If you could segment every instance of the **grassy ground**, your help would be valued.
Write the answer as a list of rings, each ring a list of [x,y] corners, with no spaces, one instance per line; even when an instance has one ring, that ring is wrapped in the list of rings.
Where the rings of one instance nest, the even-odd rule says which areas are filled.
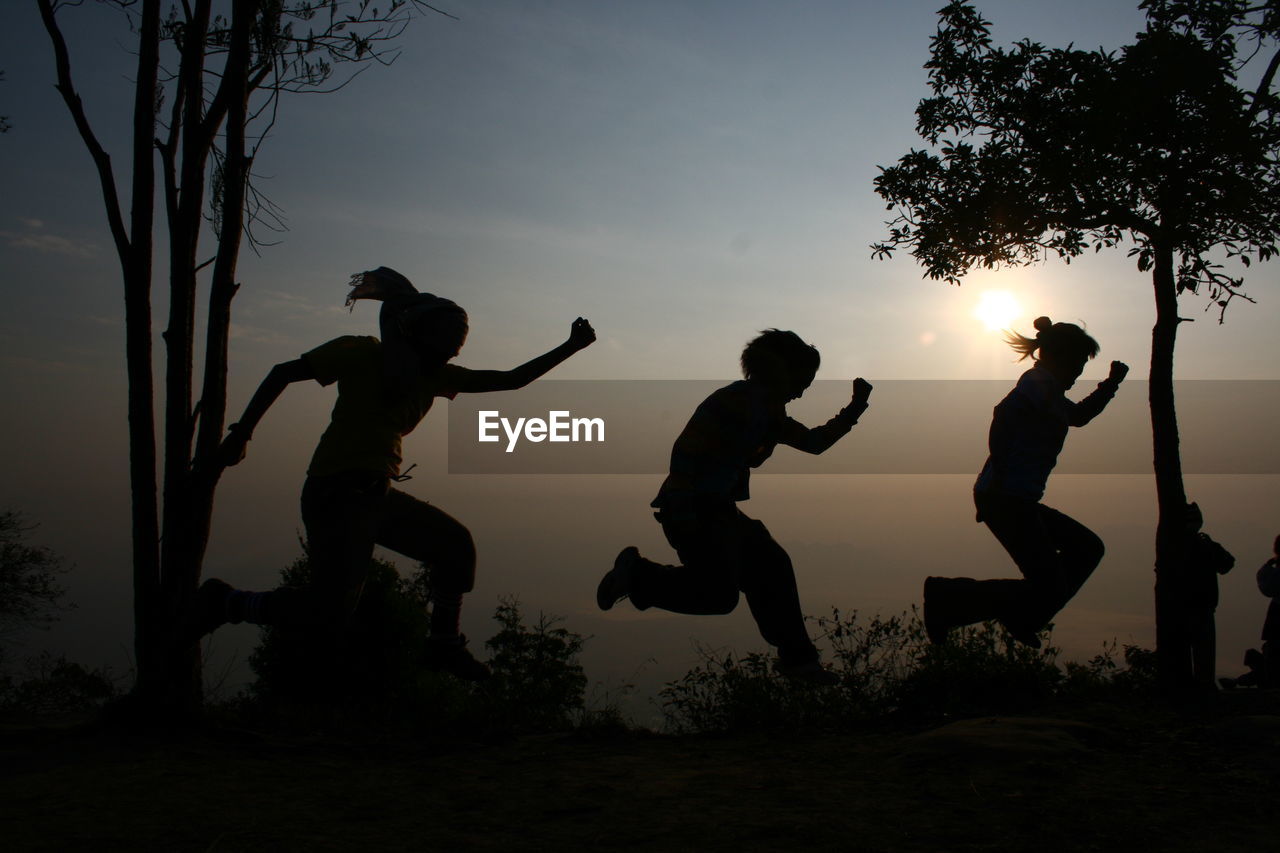
[[[1275,848],[1280,826],[1273,793],[1280,778],[1280,695],[1238,692],[1194,713],[1095,705],[1038,717],[984,717],[924,727],[890,727],[833,733],[682,737],[616,732],[529,736],[484,743],[438,735],[392,740],[371,732],[341,738],[217,729],[180,737],[153,738],[86,727],[11,725],[0,728],[0,835],[6,850],[286,851],[291,850],[678,850],[1093,851],[1260,851]]]

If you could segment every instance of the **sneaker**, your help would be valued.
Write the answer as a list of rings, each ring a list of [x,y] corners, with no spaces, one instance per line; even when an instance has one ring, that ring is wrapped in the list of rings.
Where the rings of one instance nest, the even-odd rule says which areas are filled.
[[[839,676],[823,667],[818,658],[808,658],[798,662],[790,662],[778,657],[774,665],[775,671],[792,682],[821,687],[830,687],[838,685],[840,681]]]
[[[189,632],[193,638],[198,639],[212,632],[229,621],[227,617],[227,598],[233,591],[233,587],[218,578],[209,578],[203,582],[197,591],[189,626]]]
[[[944,585],[948,579],[934,576],[926,577],[923,587],[923,619],[926,633],[931,643],[940,645],[946,643],[949,630],[955,626],[950,609],[944,601]]]
[[[487,665],[477,660],[468,649],[466,635],[461,635],[456,639],[435,640],[428,639],[424,663],[427,669],[442,672],[446,672],[461,680],[469,682],[479,682],[490,678],[492,674]]]
[[[634,546],[628,546],[617,555],[612,569],[603,576],[597,588],[597,605],[603,611],[610,610],[619,600],[629,597],[636,563],[640,558],[639,550]]]

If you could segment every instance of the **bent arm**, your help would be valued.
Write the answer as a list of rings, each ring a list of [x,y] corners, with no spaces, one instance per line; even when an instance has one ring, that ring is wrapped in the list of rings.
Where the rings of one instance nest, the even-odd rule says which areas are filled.
[[[1118,361],[1113,361],[1108,377],[1102,381],[1092,393],[1080,401],[1071,405],[1069,409],[1068,420],[1069,425],[1078,427],[1086,424],[1100,414],[1113,397],[1128,371],[1128,366]]]
[[[780,442],[799,450],[816,455],[823,453],[849,432],[869,405],[869,396],[873,386],[860,378],[854,381],[854,390],[851,402],[827,422],[821,426],[809,428],[789,418],[784,427]]]
[[[595,338],[595,332],[586,320],[579,318],[572,324],[570,338],[553,349],[517,367],[505,371],[458,369],[451,375],[450,380],[454,390],[461,393],[479,393],[497,391],[514,390],[526,386],[593,342]]]
[[[779,442],[807,453],[818,455],[823,453],[849,432],[857,420],[857,414],[850,415],[852,404],[820,426],[809,428],[796,421],[789,419]]]

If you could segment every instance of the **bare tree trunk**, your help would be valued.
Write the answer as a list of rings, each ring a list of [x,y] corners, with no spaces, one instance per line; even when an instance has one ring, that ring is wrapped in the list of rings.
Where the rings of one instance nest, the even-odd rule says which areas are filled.
[[[1179,545],[1186,504],[1180,457],[1180,445],[1174,397],[1173,366],[1176,336],[1179,323],[1173,251],[1161,241],[1156,241],[1153,273],[1156,307],[1156,322],[1153,329],[1149,395],[1153,434],[1153,461],[1159,512],[1156,536],[1156,645],[1160,679],[1167,689],[1180,689],[1191,682],[1189,649],[1185,647],[1185,633],[1178,628],[1183,618],[1182,605],[1177,594],[1180,583]]]
[[[151,345],[152,321],[150,299],[152,272],[155,179],[153,142],[155,130],[160,8],[159,0],[144,0],[139,29],[138,73],[135,89],[131,214],[131,239],[128,259],[122,261],[125,271],[126,345],[133,523],[134,579],[134,622],[139,694],[147,694],[155,685],[163,655],[154,627],[159,583],[159,540],[156,483],[153,364]]]
[[[164,597],[178,617],[189,608],[196,590],[209,540],[215,490],[222,471],[216,459],[225,419],[230,305],[236,289],[234,280],[244,225],[245,198],[249,167],[245,149],[252,26],[255,15],[255,0],[235,0],[231,25],[231,39],[216,102],[226,109],[225,157],[222,164],[221,196],[215,201],[222,212],[211,283],[202,394],[196,423],[187,422],[183,437],[182,472],[173,479],[180,484],[179,503],[167,517],[174,526],[171,550],[167,548],[164,575]],[[178,709],[196,709],[199,704],[201,690],[199,644],[175,635],[171,644],[173,650],[170,703]],[[190,394],[192,338],[189,334],[184,355],[188,360],[185,391]],[[191,456],[192,426],[198,426],[198,438]],[[175,321],[183,322],[191,308],[190,303]],[[188,293],[185,282],[174,287]]]
[[[72,78],[68,48],[58,25],[52,0],[38,0],[39,11],[54,50],[58,89],[93,160],[98,173],[107,219],[121,266],[124,291],[132,530],[135,644],[139,695],[163,681],[163,639],[155,630],[161,565],[158,500],[156,490],[156,446],[153,378],[151,293],[154,178],[151,148],[155,123],[155,99],[159,46],[159,0],[145,0],[139,21],[138,75],[135,98],[132,156],[133,175],[130,226],[132,234],[126,229],[110,159],[90,125]]]

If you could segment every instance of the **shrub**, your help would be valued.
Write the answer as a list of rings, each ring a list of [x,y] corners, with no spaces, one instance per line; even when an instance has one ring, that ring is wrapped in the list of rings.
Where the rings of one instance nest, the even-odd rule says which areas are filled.
[[[97,710],[120,694],[115,680],[107,670],[89,670],[80,664],[70,661],[64,656],[55,656],[47,652],[26,660],[26,674],[16,678],[10,675],[0,676],[0,712],[31,718],[41,718],[83,714]]]
[[[586,677],[576,659],[586,638],[561,626],[561,618],[539,614],[536,624],[525,625],[517,600],[503,599],[494,613],[500,630],[486,642],[492,678],[475,686],[461,682],[451,676],[427,670],[422,663],[429,634],[429,570],[422,565],[408,578],[400,578],[393,563],[374,559],[344,643],[311,631],[264,627],[261,642],[248,658],[256,677],[248,696],[258,712],[272,713],[287,709],[292,722],[307,714],[320,725],[341,726],[373,718],[383,725],[421,729],[432,725],[486,732],[567,728],[582,711]],[[304,588],[311,578],[305,555],[281,572],[283,583]]]
[[[494,721],[522,729],[565,729],[582,713],[587,679],[577,659],[586,638],[561,626],[562,618],[539,613],[538,621],[531,627],[524,624],[517,599],[503,599],[497,607],[493,618],[501,625],[498,633],[484,643],[490,654],[488,663],[494,675],[484,686],[484,695]]]
[[[336,643],[333,631],[263,627],[261,642],[249,656],[249,666],[257,677],[249,690],[258,699],[365,705],[378,705],[407,698],[404,693],[414,691],[428,629],[426,571],[421,567],[408,580],[400,577],[393,563],[374,558],[367,575],[364,589],[343,643]],[[310,565],[304,555],[282,571],[281,580],[285,586],[304,588],[310,583]]]
[[[834,608],[830,616],[816,619],[823,640],[830,648],[829,667],[840,680],[828,689],[789,681],[773,671],[770,656],[754,652],[739,656],[731,652],[701,650],[702,662],[660,691],[666,727],[675,732],[717,732],[768,729],[795,729],[846,726],[890,717],[919,719],[1031,710],[1051,701],[1088,698],[1099,693],[1132,693],[1153,683],[1153,653],[1130,645],[1124,648],[1124,668],[1114,662],[1114,642],[1087,664],[1057,665],[1060,650],[1048,643],[1049,631],[1042,632],[1040,650],[1016,642],[994,622],[953,630],[946,645],[932,645],[927,638],[920,615],[915,608],[898,616],[860,620],[856,611],[844,614]]]

